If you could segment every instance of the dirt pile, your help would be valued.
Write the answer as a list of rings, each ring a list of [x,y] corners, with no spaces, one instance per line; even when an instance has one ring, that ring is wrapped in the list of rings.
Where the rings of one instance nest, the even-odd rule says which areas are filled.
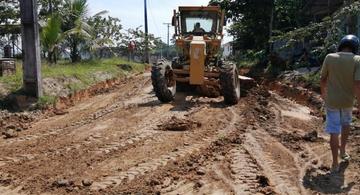
[[[323,106],[323,102],[321,96],[317,93],[305,88],[287,83],[288,84],[284,84],[280,82],[271,82],[266,84],[267,86],[268,84],[269,89],[275,91],[280,95],[286,97],[295,101],[300,104],[307,105],[313,108],[314,108],[314,115],[319,116],[321,115],[320,111]]]
[[[314,142],[318,140],[319,139],[318,134],[319,133],[315,130],[313,131],[312,131],[304,135],[303,138],[305,141]]]
[[[202,124],[199,122],[185,118],[179,118],[175,116],[173,116],[166,122],[162,124],[158,125],[158,127],[160,130],[173,131],[185,131],[200,127],[201,127]]]
[[[17,113],[12,113],[8,111],[4,110],[0,112],[0,132],[5,138],[9,138],[16,137],[18,132],[31,128],[31,123],[35,121],[42,113],[41,111],[36,111]]]

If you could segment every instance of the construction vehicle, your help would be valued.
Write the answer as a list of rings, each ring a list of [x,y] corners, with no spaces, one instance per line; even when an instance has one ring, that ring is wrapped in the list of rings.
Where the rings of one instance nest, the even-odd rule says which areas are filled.
[[[211,89],[211,91],[218,91],[218,94],[224,96],[224,103],[232,105],[238,103],[240,96],[240,80],[238,76],[238,70],[235,64],[224,62],[221,58],[221,44],[223,37],[223,28],[225,21],[224,16],[224,12],[219,6],[180,6],[178,12],[174,9],[174,15],[172,20],[172,24],[175,29],[175,39],[178,52],[178,57],[174,58],[171,63],[164,60],[160,60],[152,66],[152,82],[154,89],[156,95],[161,102],[170,102],[174,99],[178,86],[190,86],[186,89],[193,89],[194,87],[200,89]]]

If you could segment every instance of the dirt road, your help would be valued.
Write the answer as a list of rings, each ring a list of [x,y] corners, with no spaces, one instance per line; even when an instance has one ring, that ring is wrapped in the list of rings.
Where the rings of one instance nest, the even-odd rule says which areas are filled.
[[[146,73],[129,79],[109,92],[86,100],[70,108],[66,114],[45,118],[31,124],[31,128],[10,139],[0,139],[0,194],[117,194],[121,193],[178,194],[335,194],[360,194],[360,188],[358,172],[360,165],[360,130],[355,128],[352,132],[349,148],[353,158],[348,164],[342,162],[342,172],[334,177],[328,174],[330,158],[326,135],[322,133],[322,118],[313,115],[317,111],[278,95],[276,91],[269,91],[265,88],[255,88],[235,106],[227,107],[222,102],[222,98],[209,98],[190,96],[179,94],[173,104],[160,104],[152,92],[150,75]]]

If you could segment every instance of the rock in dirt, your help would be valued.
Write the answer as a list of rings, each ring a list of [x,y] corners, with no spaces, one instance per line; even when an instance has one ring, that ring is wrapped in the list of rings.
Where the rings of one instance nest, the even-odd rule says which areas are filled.
[[[6,129],[11,130],[11,129],[14,130],[16,129],[16,126],[11,124],[10,126],[9,124],[6,128]]]
[[[74,184],[74,182],[66,179],[60,179],[54,182],[54,186],[59,187],[68,187]]]
[[[270,185],[269,182],[269,180],[266,176],[262,175],[257,175],[256,178],[258,181],[261,187],[266,187]]]
[[[222,161],[226,158],[224,156],[218,155],[215,157],[216,162],[217,161]]]
[[[82,180],[82,185],[85,186],[91,186],[93,183],[93,181],[89,179],[86,179]]]
[[[195,188],[200,188],[206,184],[202,181],[196,181],[194,187]]]
[[[304,158],[308,158],[308,155],[304,153],[303,153],[299,156],[304,159]]]
[[[315,142],[318,138],[318,134],[316,130],[315,130],[313,131],[312,131],[303,136],[303,139],[306,141]]]
[[[149,186],[156,186],[161,184],[161,182],[159,180],[155,179],[151,179],[148,183]]]
[[[13,138],[18,136],[17,132],[13,129],[9,129],[7,130],[3,133],[6,139]]]
[[[205,175],[206,173],[206,171],[202,168],[198,168],[196,171],[197,174],[200,175]]]
[[[0,176],[0,184],[3,185],[10,185],[11,183],[14,179],[10,174],[1,173]]]
[[[313,165],[317,165],[318,164],[318,160],[316,159],[315,159],[311,162]]]
[[[68,111],[57,109],[55,109],[54,112],[55,115],[64,115],[70,113]]]
[[[201,127],[201,123],[199,122],[187,119],[182,119],[178,118],[175,116],[173,116],[169,121],[165,123],[158,126],[159,128],[163,130],[174,131],[184,131],[189,130],[196,127]]]

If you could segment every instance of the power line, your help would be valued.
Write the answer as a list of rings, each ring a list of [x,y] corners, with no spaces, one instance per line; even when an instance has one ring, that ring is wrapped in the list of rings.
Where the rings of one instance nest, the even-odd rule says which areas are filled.
[[[167,31],[167,58],[169,58],[169,54],[170,44],[169,39],[170,41],[170,34],[169,36],[170,32],[171,23],[164,23],[162,24],[167,25],[168,30]]]
[[[156,29],[157,33],[161,36],[162,34],[162,32],[161,34],[158,26],[156,22],[155,23],[155,18],[152,11],[152,5],[150,0],[149,0],[148,5],[148,9],[150,13],[150,15],[152,19],[152,21]]]

